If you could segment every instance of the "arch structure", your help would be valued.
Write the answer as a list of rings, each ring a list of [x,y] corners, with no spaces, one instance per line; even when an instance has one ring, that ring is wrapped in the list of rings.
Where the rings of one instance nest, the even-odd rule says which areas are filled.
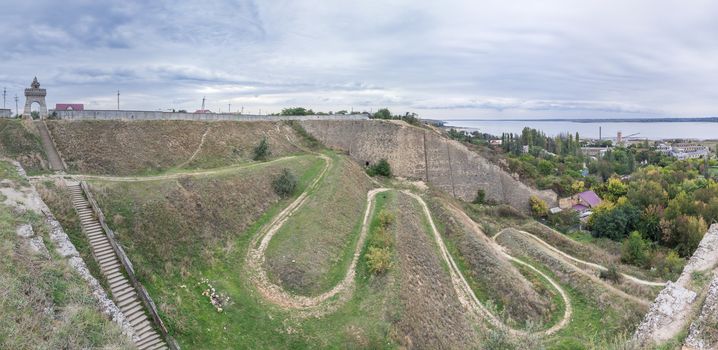
[[[30,88],[25,89],[25,96],[26,98],[23,115],[23,118],[31,118],[31,107],[33,103],[37,102],[40,107],[39,111],[40,119],[46,119],[48,116],[48,112],[45,98],[47,93],[45,89],[40,88],[40,84],[35,76]]]

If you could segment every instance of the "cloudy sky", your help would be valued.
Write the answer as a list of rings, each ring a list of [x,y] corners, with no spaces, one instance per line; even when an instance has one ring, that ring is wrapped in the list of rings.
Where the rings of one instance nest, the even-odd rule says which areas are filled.
[[[275,112],[287,106],[304,106],[319,110],[375,110],[387,106],[395,112],[413,111],[430,118],[592,117],[611,116],[718,116],[718,2],[697,0],[675,1],[638,0],[462,1],[279,0],[253,1],[93,1],[57,0],[6,1],[0,3],[0,86],[8,89],[8,104],[14,108],[14,96],[21,93],[35,75],[48,90],[48,103],[78,102],[90,109],[116,109],[116,91],[120,89],[122,109],[199,109],[203,95],[213,112],[243,109],[248,113]]]

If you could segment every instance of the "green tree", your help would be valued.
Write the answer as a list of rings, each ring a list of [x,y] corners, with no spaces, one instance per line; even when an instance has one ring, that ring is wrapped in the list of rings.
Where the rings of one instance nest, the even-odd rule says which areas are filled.
[[[627,193],[626,195],[630,202],[638,207],[643,208],[653,205],[658,206],[665,206],[668,200],[668,194],[658,182],[646,180],[639,180],[637,181],[633,181],[629,184]]]
[[[477,204],[483,204],[485,200],[485,192],[483,189],[479,189],[478,188],[477,193],[472,203]]]
[[[372,117],[375,119],[392,119],[392,115],[390,111],[386,108],[382,108],[375,112]]]
[[[280,197],[285,198],[291,196],[295,190],[298,181],[297,178],[289,169],[286,168],[282,170],[281,174],[274,179],[272,183],[273,188]]]
[[[271,154],[268,141],[266,137],[263,137],[254,149],[253,152],[253,160],[258,161],[262,161],[267,159]]]
[[[378,176],[391,177],[392,175],[391,169],[390,165],[386,159],[382,158],[375,164],[368,167],[367,172],[371,176]]]
[[[641,233],[637,231],[632,231],[628,238],[623,241],[621,252],[621,261],[638,266],[643,266],[646,264],[649,253],[648,249],[649,245],[642,237]]]

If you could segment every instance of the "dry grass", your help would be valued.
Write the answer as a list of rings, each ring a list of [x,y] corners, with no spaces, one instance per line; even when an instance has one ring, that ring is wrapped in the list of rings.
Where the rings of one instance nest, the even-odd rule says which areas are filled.
[[[251,151],[263,137],[267,137],[273,157],[278,157],[299,151],[287,138],[301,140],[290,127],[278,122],[232,122],[228,121],[214,122],[179,121],[49,121],[48,126],[56,142],[58,150],[72,172],[91,174],[129,175],[138,174],[152,174],[170,170],[179,166],[191,168],[208,168],[233,164],[251,159]],[[204,142],[201,137],[207,132]]]
[[[496,304],[500,312],[504,313],[508,319],[522,325],[527,323],[538,324],[544,324],[550,321],[556,305],[552,305],[551,294],[552,290],[537,290],[536,287],[544,288],[542,284],[534,285],[528,280],[509,262],[496,250],[489,237],[485,236],[482,232],[476,233],[449,210],[445,206],[450,199],[436,196],[429,203],[435,219],[439,222],[440,230],[458,263],[469,280],[473,290],[484,303],[491,301]]]
[[[20,120],[0,119],[0,156],[4,156],[19,161],[27,172],[31,174],[43,171],[46,167],[46,157],[39,138],[31,123],[25,123]]]
[[[418,205],[413,199],[401,193],[396,198],[396,235],[397,263],[399,271],[399,299],[401,303],[401,312],[395,324],[397,342],[407,348],[427,349],[472,348],[478,343],[478,335],[466,311],[459,302],[445,266],[438,254],[438,248],[426,230],[426,222]]]

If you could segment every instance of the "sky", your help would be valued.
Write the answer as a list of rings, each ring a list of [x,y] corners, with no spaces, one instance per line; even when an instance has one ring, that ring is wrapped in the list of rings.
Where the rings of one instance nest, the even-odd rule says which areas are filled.
[[[217,112],[269,113],[300,105],[318,111],[343,110],[374,111],[385,106],[395,113],[414,112],[425,118],[502,118],[718,116],[718,1],[621,0],[582,1],[568,0],[516,1],[331,0],[148,1],[2,0],[0,6],[0,88],[7,88],[7,108],[14,108],[15,93],[24,101],[23,91],[35,76],[48,91],[48,103],[84,103],[86,109],[116,109],[118,89],[122,109],[144,110],[199,109],[205,96],[207,109]]]

